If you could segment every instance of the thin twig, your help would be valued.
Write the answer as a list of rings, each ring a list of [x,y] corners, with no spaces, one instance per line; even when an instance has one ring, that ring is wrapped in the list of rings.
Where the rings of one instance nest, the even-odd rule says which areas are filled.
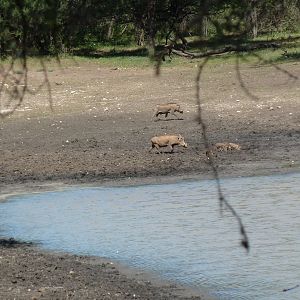
[[[290,78],[294,80],[298,80],[299,78],[299,77],[286,70],[279,66],[275,64],[270,61],[264,59],[259,55],[256,53],[254,52],[250,54],[258,58],[259,60],[260,61],[264,63],[269,64],[278,71],[282,72],[283,73]]]
[[[198,120],[202,130],[205,148],[208,154],[208,160],[209,164],[212,169],[214,177],[216,181],[218,193],[220,207],[221,213],[224,205],[228,209],[229,209],[232,214],[237,220],[239,224],[240,232],[241,236],[242,234],[241,244],[249,253],[250,247],[249,240],[244,226],[242,221],[240,217],[235,210],[229,203],[226,199],[223,193],[221,185],[220,179],[216,165],[215,165],[213,157],[209,150],[209,144],[207,134],[207,126],[203,119],[203,113],[201,105],[200,89],[201,89],[200,85],[202,72],[204,67],[207,63],[210,57],[206,57],[202,63],[199,66],[196,78],[196,98],[198,106]]]
[[[235,67],[236,65],[236,71],[237,77],[241,87],[244,91],[247,96],[252,99],[256,101],[260,100],[259,99],[259,97],[253,94],[245,84],[240,71],[240,66],[239,61],[240,57],[237,53],[236,58],[236,62]]]
[[[42,66],[44,74],[44,78],[48,91],[49,98],[49,102],[51,110],[52,112],[53,110],[53,105],[51,89],[51,85],[49,80],[48,75],[47,69],[43,60],[42,58],[40,61],[40,62]]]

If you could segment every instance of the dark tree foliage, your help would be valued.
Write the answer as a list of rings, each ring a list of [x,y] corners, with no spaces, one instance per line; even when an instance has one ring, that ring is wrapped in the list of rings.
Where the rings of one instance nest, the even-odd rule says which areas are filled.
[[[54,54],[81,46],[105,43],[135,43],[139,45],[143,45],[152,40],[157,44],[167,44],[178,40],[184,47],[187,43],[186,37],[190,35],[200,35],[204,32],[208,38],[224,37],[230,35],[255,37],[259,34],[277,31],[298,31],[300,26],[299,0],[268,0],[264,1],[256,0],[156,0],[109,0],[105,1],[87,0],[0,0],[0,56],[17,54],[19,48],[25,33],[27,50],[33,54]]]
[[[59,17],[62,1],[56,0],[38,1],[40,0],[0,0],[0,7],[1,16],[0,21],[1,25],[0,42],[0,53],[2,57],[4,54],[17,55],[21,48],[21,44],[25,42],[26,44],[26,48],[38,54],[48,54],[59,50],[60,41],[59,40],[59,32],[62,31],[62,23]]]

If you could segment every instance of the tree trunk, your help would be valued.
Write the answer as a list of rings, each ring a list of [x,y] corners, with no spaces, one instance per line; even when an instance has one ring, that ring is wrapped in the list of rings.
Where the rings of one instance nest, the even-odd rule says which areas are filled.
[[[208,35],[208,20],[206,16],[205,15],[202,19],[201,29],[201,33],[203,37],[207,37]]]
[[[107,40],[111,40],[113,36],[114,27],[115,23],[115,17],[113,16],[109,22],[108,27],[107,34],[106,36]]]
[[[136,31],[136,41],[138,46],[144,46],[145,44],[145,32],[143,28],[138,28]]]
[[[155,17],[156,1],[154,0],[148,0],[147,11],[145,28],[146,30],[146,37],[148,46],[152,48],[153,52],[154,51],[155,43],[156,27],[155,29]]]
[[[256,3],[254,3],[254,5],[251,10],[251,15],[250,13],[251,19],[252,35],[253,38],[256,38],[258,33],[258,25],[257,14],[257,10]]]
[[[246,18],[246,24],[248,24],[247,32],[252,38],[256,38],[258,33],[258,29],[257,10],[257,0],[252,0],[248,2],[248,6]]]

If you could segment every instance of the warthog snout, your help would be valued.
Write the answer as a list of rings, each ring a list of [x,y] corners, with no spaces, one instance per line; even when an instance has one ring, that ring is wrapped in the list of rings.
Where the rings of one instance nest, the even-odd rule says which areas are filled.
[[[185,142],[184,141],[181,145],[186,148],[188,147],[188,144]]]
[[[188,145],[187,144],[184,140],[185,139],[181,136],[179,136],[178,141],[179,141],[179,145],[185,147],[186,149]]]

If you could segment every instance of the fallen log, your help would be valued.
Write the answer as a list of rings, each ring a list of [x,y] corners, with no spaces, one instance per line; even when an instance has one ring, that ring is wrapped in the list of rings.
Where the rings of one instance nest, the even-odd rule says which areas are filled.
[[[173,48],[171,49],[171,53],[180,56],[193,59],[196,58],[201,58],[216,55],[225,54],[231,52],[244,52],[257,50],[262,49],[271,48],[276,49],[280,47],[280,45],[276,43],[272,42],[273,43],[259,43],[248,45],[232,45],[217,49],[209,50],[205,52],[199,53],[195,53],[184,50],[177,50]]]

